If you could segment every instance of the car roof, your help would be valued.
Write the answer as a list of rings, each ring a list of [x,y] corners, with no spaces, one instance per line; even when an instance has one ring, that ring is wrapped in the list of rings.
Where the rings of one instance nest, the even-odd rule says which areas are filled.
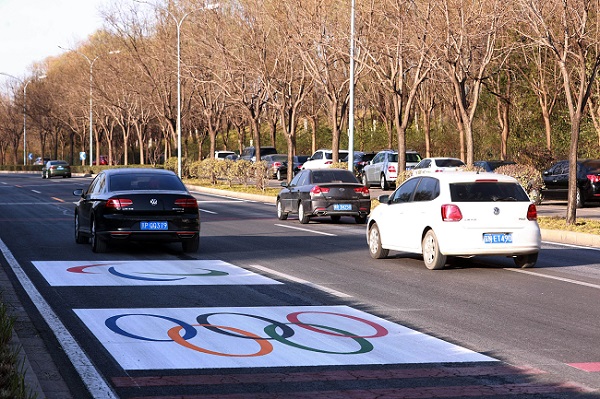
[[[513,177],[496,173],[488,172],[464,171],[449,171],[447,172],[443,172],[432,174],[421,174],[410,177],[411,179],[421,177],[433,177],[445,183],[465,183],[479,181],[487,181],[492,182],[496,181],[501,182],[517,182],[517,180]]]
[[[109,176],[124,174],[146,174],[163,175],[176,174],[172,171],[164,169],[150,168],[116,168],[114,169],[107,169],[102,172]]]

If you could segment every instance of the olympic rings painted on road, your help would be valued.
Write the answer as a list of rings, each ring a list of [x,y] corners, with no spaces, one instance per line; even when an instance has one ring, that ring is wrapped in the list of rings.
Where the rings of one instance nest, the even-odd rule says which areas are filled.
[[[198,270],[204,270],[208,273],[187,273],[183,274],[175,273],[167,273],[145,272],[141,271],[137,274],[144,275],[171,276],[182,276],[184,277],[170,278],[158,278],[146,277],[124,273],[116,270],[116,268],[107,264],[92,264],[73,267],[67,269],[67,272],[86,274],[96,274],[86,270],[93,267],[108,267],[108,272],[115,276],[128,279],[144,281],[173,281],[182,280],[188,277],[220,277],[230,275],[227,272],[202,268],[195,268]],[[120,262],[115,264],[122,263]]]
[[[347,355],[368,353],[374,349],[373,344],[366,339],[387,336],[388,330],[378,323],[359,317],[343,313],[318,311],[299,311],[290,313],[285,317],[289,323],[282,322],[266,317],[249,313],[227,312],[204,313],[196,317],[197,324],[191,324],[172,317],[148,313],[130,313],[111,316],[105,321],[105,325],[114,333],[138,340],[157,342],[174,342],[182,346],[195,351],[216,356],[231,357],[253,357],[267,355],[273,351],[271,340],[295,348],[308,351],[329,354]],[[201,327],[212,332],[235,338],[249,339],[255,341],[259,346],[259,350],[253,353],[244,354],[226,353],[213,351],[188,342],[199,334],[195,327]],[[151,317],[165,320],[176,324],[167,330],[168,339],[151,338],[129,332],[119,326],[117,321],[126,317]],[[342,351],[330,350],[317,348],[294,342],[290,339],[297,333],[293,330],[296,326],[312,333],[355,341],[359,346],[358,350]],[[369,335],[360,335],[331,326],[300,321],[300,315],[312,314],[325,315],[353,320],[373,328],[375,332]],[[231,326],[211,324],[208,319],[215,315],[239,316],[251,318],[268,323],[263,330],[267,337],[262,337],[252,332]],[[180,335],[183,329],[184,334]],[[322,342],[322,338],[317,341]]]

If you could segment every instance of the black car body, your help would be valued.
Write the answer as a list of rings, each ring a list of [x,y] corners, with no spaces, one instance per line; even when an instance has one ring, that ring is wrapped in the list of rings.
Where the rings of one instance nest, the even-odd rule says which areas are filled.
[[[353,159],[354,166],[354,171],[357,178],[361,178],[364,166],[366,165],[375,157],[376,153],[374,152],[367,153],[359,151],[354,151],[354,161]],[[348,155],[340,161],[344,162],[348,162]]]
[[[73,194],[80,197],[75,209],[74,226],[76,243],[86,243],[91,240],[93,252],[105,252],[110,241],[144,241],[149,240],[167,242],[181,242],[184,252],[196,252],[199,247],[200,220],[197,200],[191,195],[177,175],[171,171],[156,169],[111,169],[100,172],[86,190],[76,189]]]
[[[515,165],[516,163],[511,161],[497,160],[491,160],[489,161],[474,161],[473,165],[482,169],[487,172],[493,172],[498,168],[502,166],[509,165]]]
[[[60,160],[49,160],[42,168],[42,178],[47,178],[49,179],[53,177],[61,176],[64,178],[70,178],[72,175],[70,165],[66,161]]]
[[[335,223],[343,216],[353,216],[357,223],[365,223],[370,212],[371,204],[369,188],[364,187],[349,170],[327,168],[329,169],[309,169],[300,171],[289,184],[282,184],[283,188],[277,196],[277,215],[280,220],[285,220],[290,213],[297,214],[301,223],[308,223],[311,217],[320,216],[330,216]]]
[[[585,206],[585,203],[591,201],[600,201],[600,160],[594,159],[577,161],[577,181],[576,204],[577,208]],[[552,200],[568,200],[569,164],[568,160],[563,160],[554,164],[547,170],[542,173],[544,184],[542,191],[542,198]]]
[[[308,160],[309,156],[307,155],[298,155],[293,157],[293,177],[300,171],[303,164]],[[277,176],[277,180],[284,180],[287,175],[287,160],[279,168]]]

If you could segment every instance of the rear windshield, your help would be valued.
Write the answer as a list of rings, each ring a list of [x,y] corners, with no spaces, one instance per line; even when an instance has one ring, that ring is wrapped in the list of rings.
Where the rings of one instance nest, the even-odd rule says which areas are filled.
[[[530,200],[522,187],[518,183],[502,182],[470,182],[468,183],[454,183],[450,185],[451,200],[454,202],[483,202],[506,201],[525,201],[529,202]]]
[[[438,159],[440,160],[436,160],[436,162],[437,166],[442,167],[460,167],[465,165],[462,161],[453,159]]]
[[[139,174],[118,174],[120,175],[115,175],[110,178],[110,191],[150,190],[169,191],[186,191],[185,187],[178,177],[174,175],[161,175]]]
[[[333,182],[352,183],[359,183],[351,171],[343,170],[317,170],[313,172],[313,183],[329,183]]]

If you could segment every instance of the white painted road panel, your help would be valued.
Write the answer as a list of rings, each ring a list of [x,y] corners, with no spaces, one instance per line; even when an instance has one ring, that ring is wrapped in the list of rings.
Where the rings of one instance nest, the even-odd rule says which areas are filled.
[[[489,357],[346,306],[284,306],[274,307],[164,308],[111,309],[74,309],[76,314],[124,370],[201,369],[314,366],[328,366],[457,362],[488,362],[497,360]]]
[[[277,281],[220,260],[175,260],[153,261],[137,261],[128,260],[124,261],[32,261],[33,265],[37,268],[51,286],[137,286],[160,285],[238,285],[283,284]]]

